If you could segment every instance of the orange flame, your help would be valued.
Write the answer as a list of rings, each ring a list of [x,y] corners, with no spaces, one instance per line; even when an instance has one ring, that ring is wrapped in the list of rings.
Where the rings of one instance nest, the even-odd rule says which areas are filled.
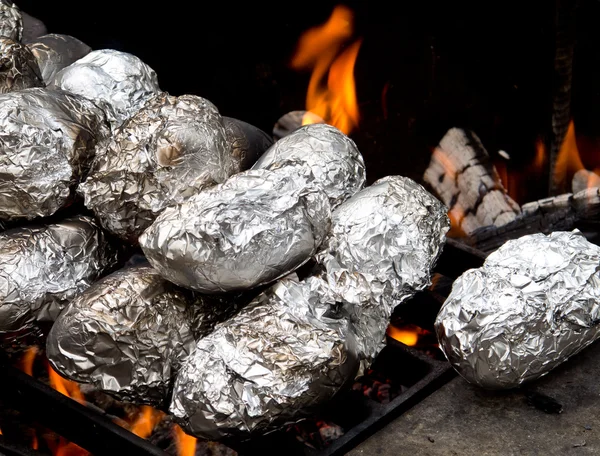
[[[36,358],[39,350],[37,346],[32,346],[27,349],[21,360],[21,370],[29,376],[33,376],[33,365]]]
[[[345,6],[336,6],[326,23],[311,29],[304,33],[299,40],[298,49],[292,60],[291,67],[297,70],[312,69],[307,93],[306,104],[306,110],[323,119],[329,124],[348,134],[358,125],[359,115],[353,71],[362,40],[357,40],[346,49],[340,53],[342,46],[351,36],[353,32],[353,12]],[[303,125],[314,123],[314,116],[305,115],[303,119]]]
[[[572,179],[573,175],[578,171],[585,168],[581,159],[577,145],[574,122],[571,121],[557,157],[553,176],[554,182],[560,183]]]
[[[50,386],[60,393],[75,400],[80,403],[85,405],[86,401],[77,383],[66,379],[62,377],[48,364],[48,370]]]
[[[146,439],[151,435],[154,429],[160,422],[163,418],[165,414],[163,412],[156,410],[149,406],[141,406],[140,411],[136,420],[131,426],[130,431],[140,437]]]
[[[173,431],[178,451],[178,456],[194,456],[196,451],[197,439],[187,434],[182,430],[180,426],[174,424]]]

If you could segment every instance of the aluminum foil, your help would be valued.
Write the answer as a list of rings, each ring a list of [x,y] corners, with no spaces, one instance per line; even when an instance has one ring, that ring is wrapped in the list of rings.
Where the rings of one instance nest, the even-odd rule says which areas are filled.
[[[104,227],[118,236],[135,244],[140,234],[149,227],[160,212],[166,207],[180,203],[203,189],[225,181],[234,170],[234,164],[222,119],[216,107],[205,99],[191,95],[176,97],[161,94],[150,101],[114,133],[110,140],[99,147],[91,172],[79,189],[85,199],[85,205],[94,211]]]
[[[436,320],[436,329],[440,346],[456,370],[468,381],[492,389],[511,388],[540,377],[600,337],[600,247],[590,243],[578,231],[529,235],[510,241],[488,256],[482,268],[469,270],[456,280],[451,291]]]
[[[291,169],[291,174],[275,173],[265,170],[250,170],[234,175],[224,183],[200,192],[180,205],[167,208],[139,238],[140,245],[151,264],[166,278],[179,285],[203,292],[211,293],[247,289],[271,282],[287,274],[306,262],[316,253],[329,228],[330,208],[327,196],[319,187],[305,186],[304,180]]]
[[[6,37],[0,37],[0,94],[22,90],[27,88],[44,86],[43,80],[36,59],[27,46]]]
[[[51,34],[38,37],[35,42],[26,44],[35,57],[43,80],[45,84],[50,84],[58,72],[91,52],[91,48],[79,40],[69,35]]]
[[[156,72],[137,57],[127,53],[109,49],[104,49],[92,52],[57,73],[53,81],[48,86],[52,88],[59,88],[85,97],[99,104],[107,113],[109,119],[113,125],[117,126],[136,112],[151,98],[160,93]]]
[[[352,322],[362,356],[368,360],[374,358],[381,348],[387,326],[394,308],[430,284],[431,272],[442,250],[450,225],[445,206],[418,184],[409,178],[398,176],[389,176],[377,181],[348,200],[333,212],[331,231],[322,251],[316,258],[322,269],[322,275],[335,295],[333,301],[342,303]]]
[[[203,438],[212,439],[271,431],[289,421],[296,421],[330,398],[354,376],[358,365],[351,333],[347,332],[347,320],[328,316],[320,316],[316,308],[321,299],[320,290],[311,286],[312,282],[299,282],[285,278],[263,293],[231,319],[217,326],[213,332],[198,342],[194,351],[184,362],[175,382],[170,411],[187,432]]]
[[[223,117],[223,121],[227,134],[228,141],[230,145],[234,166],[234,170],[231,174],[237,173],[248,169],[253,166],[257,160],[273,143],[272,139],[265,133],[259,129],[245,122],[235,119],[227,117]]]
[[[107,242],[101,230],[91,218],[81,216],[67,219],[60,223],[42,226],[11,229],[0,234],[0,333],[14,333],[27,330],[35,326],[36,322],[45,321],[53,321],[70,300],[87,288],[116,263],[116,252]]]
[[[134,266],[116,272],[98,282],[74,299],[53,325],[47,340],[47,356],[54,369],[66,377],[81,383],[91,383],[97,388],[123,400],[161,405],[167,396],[171,380],[181,361],[191,352],[195,341],[193,328],[194,296],[165,280],[153,269],[147,266]]]
[[[0,95],[0,168],[1,172],[0,187],[0,219],[28,219],[50,215],[71,201],[74,187],[88,171],[97,141],[109,135],[109,128],[103,112],[92,102],[76,95],[36,88]]]
[[[23,33],[23,22],[21,13],[18,7],[10,0],[0,0],[0,37],[6,37],[16,41],[21,41]]]
[[[255,169],[281,170],[287,174],[295,174],[304,179],[307,183],[320,185],[328,196],[333,210],[365,185],[365,170],[363,158],[353,141],[336,128],[325,124],[313,124],[302,127],[278,141],[262,155],[253,167]]]

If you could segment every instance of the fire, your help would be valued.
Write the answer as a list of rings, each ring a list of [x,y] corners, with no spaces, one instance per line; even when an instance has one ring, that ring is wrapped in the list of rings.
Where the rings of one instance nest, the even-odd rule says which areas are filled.
[[[291,67],[297,70],[312,70],[306,98],[306,107],[307,111],[323,119],[329,124],[334,126],[347,134],[357,127],[359,120],[359,113],[353,71],[362,40],[357,40],[340,53],[342,46],[353,35],[353,12],[345,6],[336,6],[326,23],[308,30],[300,38],[297,51],[292,60]],[[303,125],[314,123],[314,117],[307,113],[303,119]]]
[[[173,430],[174,438],[176,442],[178,451],[178,456],[194,456],[196,451],[196,447],[197,439],[185,433],[178,425],[174,425]]]
[[[27,349],[21,361],[21,370],[29,376],[33,376],[33,365],[36,358],[39,350],[37,346],[32,346]]]
[[[552,175],[553,181],[558,183],[569,182],[577,171],[585,168],[581,159],[577,145],[574,122],[571,121],[557,157],[553,177]]]
[[[48,370],[50,386],[57,391],[62,394],[75,400],[80,403],[85,405],[86,401],[77,383],[63,378],[48,364]]]
[[[149,406],[141,406],[138,418],[131,425],[130,431],[140,437],[145,439],[150,436],[155,428],[164,417],[164,413],[156,410]]]
[[[400,328],[390,324],[387,329],[387,334],[394,339],[408,346],[413,346],[417,345],[420,336],[424,330],[414,325],[407,325]]]

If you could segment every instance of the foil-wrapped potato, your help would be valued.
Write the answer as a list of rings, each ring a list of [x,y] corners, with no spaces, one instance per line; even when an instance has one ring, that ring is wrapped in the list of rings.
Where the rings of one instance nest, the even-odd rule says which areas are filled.
[[[18,7],[10,0],[0,0],[0,37],[5,37],[15,41],[20,42],[23,34],[23,22],[22,15]]]
[[[166,278],[179,285],[202,292],[211,293],[248,289],[271,282],[289,273],[309,260],[317,251],[329,228],[330,208],[327,197],[320,187],[305,186],[301,177],[263,170],[250,170],[233,176],[224,183],[200,192],[182,204],[165,209],[148,229],[139,238],[140,245],[151,264]]]
[[[153,69],[136,57],[127,53],[109,49],[105,49],[92,52],[57,73],[48,87],[57,88],[83,96],[95,102],[105,110],[112,125],[117,126],[136,112],[151,98],[160,93],[157,76]]]
[[[104,227],[116,235],[135,244],[139,236],[166,207],[181,203],[203,189],[225,181],[234,171],[234,164],[222,119],[216,107],[206,99],[191,95],[177,97],[161,94],[151,100],[120,127],[109,140],[99,147],[91,172],[79,189],[85,199],[85,205],[94,211]]]
[[[56,321],[47,339],[47,356],[54,369],[66,377],[82,383],[91,383],[97,388],[122,400],[165,406],[174,376],[184,358],[192,351],[196,339],[209,333],[216,323],[228,317],[233,308],[180,288],[165,280],[150,266],[138,265],[119,270],[101,280],[74,299]]]
[[[549,235],[539,234],[528,235],[508,242],[488,256],[483,266],[466,272],[454,282],[452,290],[436,318],[436,328],[440,347],[456,370],[469,382],[491,389],[512,388],[540,377],[600,337],[600,247],[589,242],[578,232],[554,232]]]
[[[430,284],[431,272],[443,248],[450,225],[445,206],[418,184],[409,178],[398,176],[387,176],[359,192],[340,206],[333,212],[331,230],[322,250],[316,257],[322,271],[321,275],[337,297],[334,301],[342,302],[355,325],[355,330],[362,355],[371,360],[381,348],[386,329],[394,308]]]
[[[261,156],[251,169],[265,169],[273,171],[281,170],[286,174],[294,174],[304,179],[306,183],[320,185],[329,197],[332,210],[363,188],[365,181],[365,170],[363,158],[353,141],[336,128],[325,124],[312,124],[300,128],[278,141]]]
[[[0,167],[2,174],[0,181],[0,220],[27,219],[52,215],[59,209],[71,202],[74,188],[88,171],[98,141],[108,136],[110,130],[103,112],[92,102],[79,96],[58,91],[35,88],[0,95]]]
[[[351,334],[347,330],[347,321],[318,316],[315,306],[322,301],[319,288],[313,288],[309,282],[301,283],[285,278],[263,293],[231,319],[217,326],[215,330],[197,343],[194,351],[183,363],[174,385],[170,411],[187,432],[202,438],[215,439],[231,436],[246,436],[250,433],[262,433],[275,429],[285,423],[301,419],[332,396],[350,380],[354,378],[358,365]]]
[[[53,321],[70,300],[86,289],[104,273],[114,266],[117,260],[117,252],[106,240],[102,231],[90,217],[79,216],[67,219],[60,223],[8,230],[0,234],[0,333],[16,333],[28,330],[41,321]]]
[[[49,34],[38,37],[33,43],[28,43],[27,46],[35,57],[43,80],[46,85],[51,83],[58,72],[91,52],[91,48],[79,40],[69,35],[53,34]]]
[[[7,93],[33,87],[43,87],[44,85],[40,70],[35,57],[26,45],[20,43],[9,38],[0,36],[0,94]]]
[[[223,121],[227,134],[228,142],[230,146],[234,167],[234,172],[232,174],[246,170],[252,167],[257,160],[273,143],[272,139],[265,133],[261,130],[245,122],[235,119],[227,117],[223,117]]]

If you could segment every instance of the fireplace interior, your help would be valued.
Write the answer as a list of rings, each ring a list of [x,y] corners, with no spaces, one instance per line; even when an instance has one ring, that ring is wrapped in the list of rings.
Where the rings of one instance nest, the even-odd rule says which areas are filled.
[[[277,121],[289,112],[306,110],[312,71],[293,64],[301,35],[327,22],[336,8],[350,10],[353,24],[330,59],[355,49],[355,63],[344,74],[352,80],[358,113],[345,132],[355,141],[364,158],[368,185],[387,175],[404,175],[426,186],[442,200],[445,189],[425,179],[436,152],[451,128],[476,133],[482,147],[470,135],[455,153],[495,182],[492,186],[470,181],[447,194],[452,225],[447,244],[433,272],[432,285],[395,309],[386,335],[387,344],[368,371],[312,417],[262,437],[217,442],[197,440],[185,435],[162,410],[120,402],[99,391],[62,380],[47,363],[43,347],[48,328],[41,328],[39,333],[5,341],[2,356],[4,374],[0,382],[0,453],[14,455],[99,455],[125,452],[137,455],[215,455],[252,454],[343,455],[456,376],[437,344],[434,321],[454,282],[464,271],[481,266],[488,255],[509,239],[537,232],[580,229],[590,242],[600,243],[599,218],[600,156],[600,35],[596,26],[600,13],[600,3],[593,0],[568,0],[490,3],[469,1],[456,4],[441,1],[411,2],[392,8],[386,2],[224,3],[164,3],[154,6],[134,0],[113,6],[97,2],[46,2],[18,0],[18,8],[43,22],[49,33],[73,35],[94,49],[113,49],[134,54],[156,71],[161,89],[173,95],[196,94],[215,103],[222,115],[241,120],[271,135]],[[507,224],[479,216],[473,229],[466,227],[470,216],[478,213],[486,193],[498,190],[519,208]],[[329,55],[323,36],[312,43],[318,57]],[[456,177],[462,173],[450,164],[442,173]],[[472,187],[481,199],[461,199]],[[69,214],[86,211],[81,202],[68,209]],[[489,211],[501,210],[492,203]]]

